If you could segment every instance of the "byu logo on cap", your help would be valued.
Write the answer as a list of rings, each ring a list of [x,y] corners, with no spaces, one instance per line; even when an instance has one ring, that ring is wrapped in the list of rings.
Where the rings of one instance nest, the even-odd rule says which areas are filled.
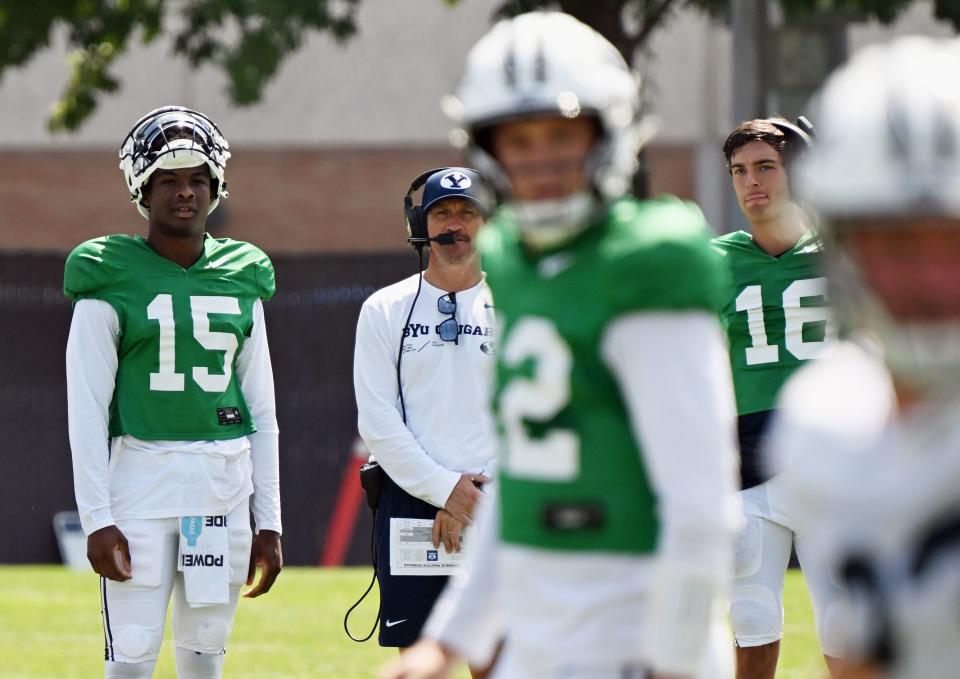
[[[469,188],[472,184],[471,179],[464,174],[459,172],[451,172],[440,179],[440,184],[443,188],[457,190],[461,190]]]

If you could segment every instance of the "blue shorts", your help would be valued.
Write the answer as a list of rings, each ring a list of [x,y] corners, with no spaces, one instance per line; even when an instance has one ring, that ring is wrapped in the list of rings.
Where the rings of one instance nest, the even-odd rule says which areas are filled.
[[[389,531],[389,518],[410,518],[435,519],[438,508],[405,492],[386,475],[382,495],[375,519],[376,560],[381,602],[379,645],[387,647],[404,647],[412,645],[419,637],[424,624],[447,581],[448,576],[394,576],[390,574]]]

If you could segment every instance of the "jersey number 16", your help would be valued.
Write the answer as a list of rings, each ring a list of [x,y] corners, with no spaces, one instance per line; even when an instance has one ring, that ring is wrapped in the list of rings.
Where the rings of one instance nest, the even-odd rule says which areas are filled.
[[[785,349],[797,359],[805,360],[817,357],[823,349],[826,339],[830,334],[828,308],[821,306],[801,306],[801,299],[807,297],[826,297],[826,282],[823,277],[793,281],[783,292],[782,303],[785,324],[784,331]],[[747,326],[752,346],[746,348],[746,365],[776,363],[780,358],[778,346],[769,344],[763,309],[763,303],[760,285],[751,285],[744,288],[735,300],[736,310],[747,312]],[[812,323],[828,323],[824,340],[804,341],[803,326]]]

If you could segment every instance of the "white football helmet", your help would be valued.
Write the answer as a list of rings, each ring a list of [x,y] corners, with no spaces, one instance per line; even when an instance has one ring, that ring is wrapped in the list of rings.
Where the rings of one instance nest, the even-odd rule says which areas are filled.
[[[149,210],[142,203],[143,189],[153,172],[159,169],[180,169],[206,164],[210,170],[211,180],[211,202],[208,215],[218,206],[220,199],[228,197],[224,173],[226,163],[230,156],[229,144],[213,121],[202,113],[179,106],[166,106],[152,111],[138,120],[121,145],[119,152],[120,164],[133,202],[143,217],[149,218]]]
[[[533,12],[498,22],[470,51],[457,94],[444,98],[443,109],[456,126],[450,137],[455,146],[464,147],[469,163],[487,177],[518,216],[526,238],[541,247],[564,241],[587,226],[599,206],[628,192],[637,167],[637,155],[641,146],[653,136],[654,124],[640,115],[639,80],[613,45],[591,28],[572,17],[559,12]],[[591,189],[562,199],[532,202],[511,200],[510,184],[501,165],[482,144],[482,132],[500,123],[530,116],[552,113],[571,118],[590,115],[598,121],[601,134],[586,164]]]
[[[915,230],[919,219],[940,218],[960,229],[960,61],[960,41],[913,37],[863,49],[830,78],[815,101],[821,142],[798,164],[797,193],[826,220],[822,231],[835,242],[827,251],[837,289],[834,299],[840,320],[851,326],[869,329],[880,338],[888,365],[898,379],[922,388],[957,384],[960,379],[960,319],[944,320],[895,319],[858,267],[852,252],[845,250],[844,236],[864,229]],[[921,264],[911,271],[918,276]]]

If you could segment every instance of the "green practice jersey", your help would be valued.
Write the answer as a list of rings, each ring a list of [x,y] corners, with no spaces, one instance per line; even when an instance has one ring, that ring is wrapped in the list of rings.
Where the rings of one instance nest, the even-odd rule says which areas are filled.
[[[711,247],[703,216],[697,208],[673,198],[654,201],[618,200],[605,219],[562,248],[533,256],[519,242],[517,224],[507,209],[480,234],[483,264],[494,298],[500,330],[497,353],[496,417],[502,444],[500,450],[501,538],[508,543],[558,550],[642,553],[653,552],[658,534],[657,503],[616,377],[605,363],[601,348],[607,330],[619,318],[636,313],[682,310],[720,311],[727,273]]]
[[[821,273],[822,243],[809,232],[792,248],[778,257],[771,256],[756,245],[749,234],[739,231],[713,239],[714,246],[723,256],[731,272],[733,285],[725,296],[723,316],[728,337],[738,412],[742,415],[773,409],[782,384],[803,362],[819,355],[829,336],[826,282]]]
[[[251,244],[206,236],[200,260],[186,269],[154,252],[140,236],[113,235],[84,242],[69,255],[65,267],[64,292],[72,300],[96,299],[110,303],[119,320],[118,372],[110,414],[110,436],[126,434],[145,440],[217,440],[237,438],[256,431],[235,374],[235,363],[239,351],[252,329],[255,300],[268,300],[275,292],[274,270],[267,256]]]

